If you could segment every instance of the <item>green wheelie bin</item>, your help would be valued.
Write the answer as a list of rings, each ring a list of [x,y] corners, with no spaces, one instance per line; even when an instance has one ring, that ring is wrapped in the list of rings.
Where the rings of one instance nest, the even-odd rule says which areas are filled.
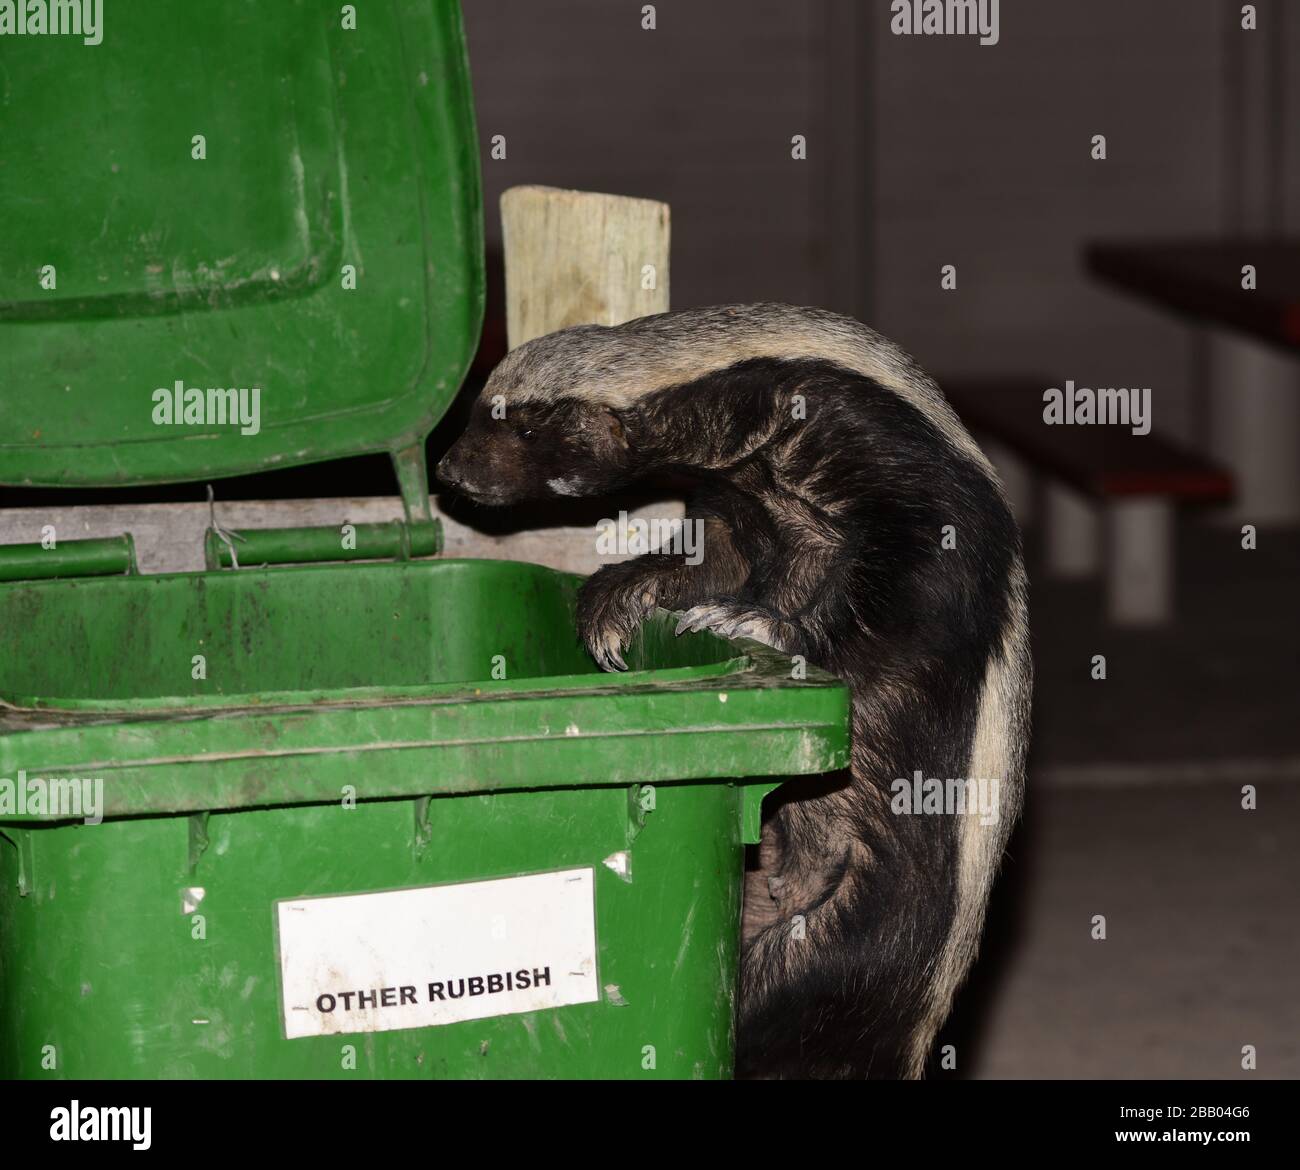
[[[440,559],[441,531],[429,508],[423,441],[460,388],[482,318],[481,206],[471,96],[458,6],[445,0],[361,4],[352,22],[332,2],[138,0],[105,8],[99,44],[68,34],[1,42],[0,200],[8,227],[0,254],[0,484],[65,487],[206,481],[271,467],[389,451],[407,513],[401,524],[209,534],[207,572],[140,575],[130,539],[79,541],[54,532],[0,549],[0,1077],[701,1077],[731,1075],[744,843],[757,840],[762,797],[785,779],[845,766],[849,699],[840,683],[755,644],[674,635],[667,614],[647,622],[621,676],[599,673],[573,633],[577,577],[522,563]]]

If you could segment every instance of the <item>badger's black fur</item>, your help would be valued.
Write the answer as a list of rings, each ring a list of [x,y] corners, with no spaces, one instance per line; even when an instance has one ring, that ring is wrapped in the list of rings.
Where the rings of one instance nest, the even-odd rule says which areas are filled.
[[[579,631],[603,668],[622,668],[620,650],[653,607],[686,611],[679,628],[753,637],[836,673],[853,688],[853,748],[850,774],[790,785],[765,818],[762,843],[746,883],[737,1072],[766,1077],[917,1076],[975,954],[990,885],[1021,801],[1031,685],[1024,580],[1018,532],[992,469],[931,382],[901,351],[857,322],[815,310],[754,304],[662,314],[613,328],[577,327],[537,339],[512,352],[491,376],[465,433],[440,466],[441,477],[476,499],[500,504],[543,495],[591,495],[658,473],[686,476],[697,485],[687,515],[704,521],[703,561],[653,554],[604,568],[587,582],[580,596]],[[890,786],[919,772],[927,779],[997,779],[998,819],[989,825],[972,815],[895,815]]]

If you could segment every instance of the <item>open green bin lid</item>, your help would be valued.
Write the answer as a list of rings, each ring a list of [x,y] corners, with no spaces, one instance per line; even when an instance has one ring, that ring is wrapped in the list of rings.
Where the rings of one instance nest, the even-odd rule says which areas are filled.
[[[104,6],[99,45],[70,34],[0,38],[0,203],[8,212],[0,255],[0,483],[54,486],[191,481],[418,445],[452,402],[473,353],[482,319],[482,213],[472,103],[459,7],[454,0],[401,0],[356,6],[355,28],[345,27],[344,6],[323,0],[225,0],[219,5],[135,0]],[[189,389],[257,389],[258,428],[234,422],[163,423],[161,396]]]

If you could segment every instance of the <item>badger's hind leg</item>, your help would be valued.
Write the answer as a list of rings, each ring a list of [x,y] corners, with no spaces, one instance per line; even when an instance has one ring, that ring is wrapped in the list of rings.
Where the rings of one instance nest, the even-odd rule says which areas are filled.
[[[929,977],[922,962],[901,963],[889,952],[908,944],[864,920],[861,903],[872,898],[862,885],[866,868],[859,857],[841,859],[846,872],[839,883],[809,898],[808,882],[763,874],[771,891],[765,901],[755,875],[747,874],[746,896],[756,898],[745,914],[736,1072],[740,1078],[820,1079],[861,1078],[913,1079],[921,1076],[933,1034],[926,1028]]]

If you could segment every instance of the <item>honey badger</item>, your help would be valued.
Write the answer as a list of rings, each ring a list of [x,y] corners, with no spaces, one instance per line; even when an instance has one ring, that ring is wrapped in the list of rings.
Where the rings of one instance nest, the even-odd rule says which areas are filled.
[[[737,1057],[738,1075],[772,1077],[914,1077],[922,1075],[935,1036],[975,956],[990,888],[1022,795],[1031,685],[1025,579],[1018,531],[994,471],[932,381],[899,348],[855,320],[814,309],[755,303],[646,316],[615,327],[579,326],[541,337],[516,348],[494,370],[474,407],[468,428],[439,465],[440,479],[481,503],[504,504],[542,497],[597,495],[662,472],[685,477],[696,487],[686,515],[703,523],[703,560],[654,553],[602,568],[584,584],[578,606],[579,634],[603,669],[625,669],[620,652],[653,607],[685,612],[677,629],[755,638],[843,678],[854,696],[850,773],[789,785],[768,815],[745,886]],[[997,819],[966,814],[910,815],[911,799],[897,806],[895,782],[918,778],[997,780]]]

